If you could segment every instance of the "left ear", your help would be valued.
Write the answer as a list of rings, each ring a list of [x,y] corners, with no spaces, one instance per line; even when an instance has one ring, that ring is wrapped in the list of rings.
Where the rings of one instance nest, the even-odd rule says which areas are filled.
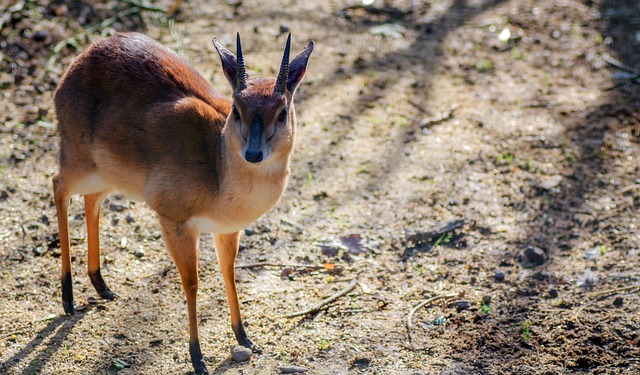
[[[309,58],[312,52],[314,47],[314,41],[309,41],[302,52],[295,57],[290,63],[287,84],[287,90],[293,95],[305,74],[308,63]]]

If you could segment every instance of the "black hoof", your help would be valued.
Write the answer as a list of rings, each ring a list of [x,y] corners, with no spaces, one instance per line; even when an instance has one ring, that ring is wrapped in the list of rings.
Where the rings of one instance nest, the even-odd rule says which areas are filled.
[[[99,269],[94,273],[89,273],[90,279],[97,293],[103,298],[107,300],[113,300],[118,296],[111,291],[106,285],[102,277]]]
[[[73,305],[73,302],[67,302],[63,301],[63,307],[66,314],[70,315],[74,315],[75,313],[75,309]]]
[[[108,289],[99,292],[100,297],[107,300],[114,300],[117,298],[117,294],[114,293]]]
[[[199,343],[199,341],[195,340],[197,341],[190,343],[189,349],[192,363],[196,375],[200,375],[209,374],[204,362]]]
[[[75,312],[73,301],[72,283],[71,272],[65,274],[62,278],[62,297],[63,307],[66,314],[73,315]]]
[[[246,347],[250,349],[251,349],[254,354],[262,354],[263,350],[258,346],[252,343],[251,344],[250,346],[244,346]]]

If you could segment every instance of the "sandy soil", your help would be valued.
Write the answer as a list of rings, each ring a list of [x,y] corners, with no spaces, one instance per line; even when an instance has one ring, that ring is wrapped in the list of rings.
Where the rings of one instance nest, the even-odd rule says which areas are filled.
[[[10,374],[190,374],[186,307],[179,277],[165,249],[155,214],[144,204],[113,195],[105,202],[102,220],[103,277],[120,298],[112,302],[99,300],[87,277],[84,217],[80,196],[73,199],[70,215],[76,303],[85,309],[71,317],[63,315],[59,278],[60,254],[50,180],[56,169],[57,145],[51,95],[66,66],[93,41],[115,31],[142,31],[182,54],[225,96],[230,92],[211,41],[213,35],[229,46],[237,30],[242,34],[249,74],[274,76],[288,30],[293,34],[293,49],[299,51],[310,38],[317,42],[308,73],[296,99],[299,130],[288,189],[279,204],[244,233],[238,263],[244,266],[266,261],[274,265],[238,269],[238,286],[249,335],[265,351],[248,362],[234,363],[228,351],[235,342],[229,323],[228,306],[210,235],[201,238],[199,309],[201,344],[211,373],[267,374],[280,372],[279,366],[300,366],[312,374],[548,374],[572,373],[629,374],[640,372],[640,213],[640,5],[634,0],[490,0],[376,1],[368,8],[355,1],[185,1],[175,18],[121,1],[8,1],[0,5],[0,268],[0,372]],[[309,307],[354,282],[357,288],[313,314],[288,320],[284,315]],[[463,225],[428,236],[429,232],[461,219]],[[412,314],[412,340],[406,322],[419,303],[439,295]],[[172,1],[142,2],[166,9]]]

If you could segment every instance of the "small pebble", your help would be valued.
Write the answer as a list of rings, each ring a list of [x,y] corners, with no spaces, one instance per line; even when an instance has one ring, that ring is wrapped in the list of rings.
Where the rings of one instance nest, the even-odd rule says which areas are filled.
[[[490,305],[491,301],[492,301],[492,297],[488,295],[484,296],[483,296],[482,300],[485,305]]]
[[[278,369],[279,370],[281,374],[289,374],[304,373],[308,371],[308,369],[300,366],[279,366]]]
[[[454,306],[455,306],[458,312],[468,309],[471,305],[469,301],[467,300],[460,300],[455,302],[454,301]]]
[[[128,224],[130,224],[134,222],[135,222],[135,218],[132,214],[128,214],[125,219]]]
[[[548,178],[544,181],[539,184],[539,187],[545,190],[550,190],[555,188],[562,182],[563,178],[563,177],[559,175],[555,175]]]
[[[525,257],[531,265],[536,266],[544,264],[547,260],[547,256],[545,252],[541,249],[537,247],[530,246],[525,249],[524,255]]]
[[[553,289],[549,290],[549,298],[554,299],[558,297],[558,292],[555,288],[551,288]]]
[[[34,255],[39,256],[43,255],[45,252],[45,250],[43,246],[38,246],[33,249],[33,251]]]
[[[585,250],[584,259],[588,260],[592,260],[595,259],[601,254],[601,250],[600,246],[596,246],[586,251]]]
[[[45,30],[39,30],[32,36],[33,40],[39,42],[46,40],[48,36],[48,32]]]
[[[243,346],[239,345],[234,345],[236,346],[231,346],[230,351],[231,349],[231,355],[234,361],[239,362],[241,362],[246,361],[250,359],[252,354],[252,350]]]
[[[280,32],[281,34],[290,31],[290,26],[287,24],[284,23],[280,25]]]
[[[87,300],[88,303],[91,304],[97,304],[98,302],[96,298],[92,297],[88,297]]]
[[[124,211],[126,208],[123,204],[113,203],[112,202],[109,206],[109,208],[111,211],[120,212]]]
[[[623,305],[623,298],[621,297],[616,297],[613,302],[613,305],[616,307],[622,307]]]
[[[140,247],[138,249],[134,251],[133,255],[139,258],[141,258],[145,256],[145,254],[144,250]]]
[[[494,275],[495,280],[499,282],[503,282],[505,279],[505,275],[503,271],[497,270]]]

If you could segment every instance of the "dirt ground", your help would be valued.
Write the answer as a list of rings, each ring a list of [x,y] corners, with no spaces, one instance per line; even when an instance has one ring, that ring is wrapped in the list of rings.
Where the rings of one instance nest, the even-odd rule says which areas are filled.
[[[75,299],[81,310],[74,316],[63,315],[60,287],[60,253],[50,179],[56,169],[57,147],[52,94],[66,66],[93,41],[116,31],[142,31],[182,54],[225,96],[231,94],[211,41],[214,35],[230,47],[236,32],[241,32],[249,74],[275,76],[288,30],[297,53],[310,38],[317,44],[296,101],[299,128],[288,189],[279,204],[243,234],[238,262],[238,286],[249,335],[264,351],[247,362],[235,363],[228,350],[234,344],[225,293],[210,235],[202,235],[200,259],[199,324],[203,355],[211,373],[278,374],[280,366],[300,366],[312,374],[640,374],[640,61],[640,4],[635,0],[481,0],[375,1],[369,7],[355,1],[185,1],[174,18],[121,1],[1,0],[0,17],[0,372],[8,374],[188,374],[193,372],[189,358],[186,307],[179,276],[163,244],[156,216],[146,205],[112,194],[102,208],[102,276],[120,298],[112,302],[100,301],[86,274],[85,224],[81,197],[74,197],[70,211]],[[284,316],[312,306],[356,281],[356,288],[318,312],[291,319]],[[166,10],[171,0],[135,0]],[[406,325],[411,316],[411,339]]]

